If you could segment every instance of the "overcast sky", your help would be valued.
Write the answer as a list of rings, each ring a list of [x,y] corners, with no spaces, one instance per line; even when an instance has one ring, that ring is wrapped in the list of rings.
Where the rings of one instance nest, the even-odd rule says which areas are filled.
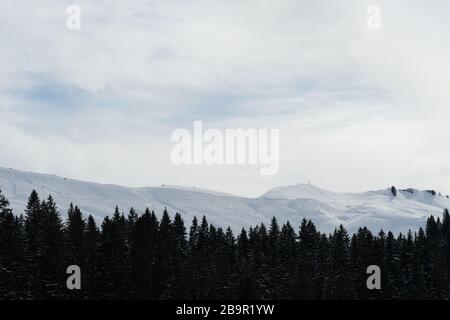
[[[275,186],[307,182],[336,191],[362,191],[395,185],[399,187],[433,188],[446,193],[450,193],[450,3],[446,1],[384,1],[212,0],[54,1],[5,0],[0,2],[0,166],[32,171],[51,173],[78,179],[135,186],[174,184],[207,188],[254,197]],[[280,170],[276,176],[260,176],[260,166],[175,166],[170,159],[172,131],[178,128],[193,130],[193,120],[201,120],[206,128],[280,128]],[[68,30],[66,26],[66,8],[73,3],[81,7],[81,30]],[[368,30],[366,8],[374,3],[381,8],[381,30]]]

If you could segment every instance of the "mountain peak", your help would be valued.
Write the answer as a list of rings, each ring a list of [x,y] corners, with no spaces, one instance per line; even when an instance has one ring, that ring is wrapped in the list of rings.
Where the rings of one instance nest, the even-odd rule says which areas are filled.
[[[296,183],[298,184],[276,187],[270,190],[261,196],[262,198],[283,199],[314,199],[318,200],[333,197],[334,193],[325,189],[310,184],[300,183]]]

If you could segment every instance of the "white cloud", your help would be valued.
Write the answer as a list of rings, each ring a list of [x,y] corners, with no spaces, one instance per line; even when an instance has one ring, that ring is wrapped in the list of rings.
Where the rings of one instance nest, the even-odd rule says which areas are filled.
[[[0,129],[0,165],[51,172],[79,178],[132,185],[144,185],[166,183],[203,186],[233,192],[255,195],[274,185],[310,180],[320,185],[338,190],[362,190],[393,185],[438,188],[449,193],[450,170],[446,169],[450,151],[446,140],[450,135],[446,121],[450,116],[448,85],[450,79],[449,44],[445,41],[450,27],[447,17],[450,5],[441,0],[427,7],[419,1],[376,1],[382,12],[382,30],[372,32],[366,28],[366,7],[374,3],[366,1],[300,1],[296,0],[166,1],[76,1],[82,11],[81,31],[66,30],[66,3],[54,0],[34,2],[19,0],[0,3]],[[273,177],[260,177],[256,167],[174,167],[170,162],[170,132],[179,127],[191,128],[194,120],[202,120],[211,127],[275,127],[281,129],[281,174]],[[55,87],[59,87],[56,98],[52,93]]]

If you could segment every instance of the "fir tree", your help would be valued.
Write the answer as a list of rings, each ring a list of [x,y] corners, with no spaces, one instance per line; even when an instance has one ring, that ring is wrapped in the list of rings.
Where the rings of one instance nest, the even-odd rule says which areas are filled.
[[[84,231],[83,244],[83,251],[85,255],[84,266],[82,270],[82,288],[83,296],[89,299],[99,298],[99,291],[100,285],[98,281],[100,269],[99,256],[100,232],[92,215],[89,215]]]
[[[192,222],[188,238],[182,216],[176,213],[173,222],[165,209],[160,222],[148,209],[140,216],[133,208],[126,217],[116,208],[112,218],[105,217],[99,231],[92,215],[85,221],[79,207],[70,205],[64,227],[53,197],[41,202],[37,193],[32,191],[24,216],[15,217],[6,198],[0,193],[0,299],[48,299],[63,298],[86,299],[342,299],[448,299],[449,285],[449,213],[445,210],[442,219],[429,216],[424,229],[395,236],[389,231],[386,235],[382,229],[376,237],[366,227],[362,227],[350,238],[342,225],[328,237],[317,230],[311,220],[302,220],[298,237],[289,222],[280,228],[276,219],[272,218],[269,230],[262,224],[242,230],[236,240],[231,229],[224,230],[211,224],[203,217],[200,225],[195,217]],[[82,273],[82,290],[69,292],[65,287],[66,269],[69,264],[80,265]],[[365,271],[370,264],[381,267],[381,290],[367,290],[366,283],[368,275]]]
[[[153,211],[151,214],[147,207],[144,214],[137,219],[133,232],[132,237],[131,253],[130,257],[131,261],[131,275],[133,292],[132,293],[132,297],[139,299],[149,299],[156,298],[154,279],[153,275],[155,270],[156,254],[156,249],[158,237],[158,221]]]
[[[41,276],[40,281],[42,286],[41,289],[44,298],[62,298],[64,294],[65,290],[66,266],[64,262],[64,241],[63,226],[61,218],[55,202],[50,195],[47,200],[41,203],[41,211],[43,216],[42,235],[42,253],[38,266]]]
[[[65,234],[66,236],[66,263],[71,264],[75,264],[80,266],[84,266],[85,247],[83,246],[84,242],[84,234],[86,226],[86,223],[79,208],[70,204],[67,215],[67,225]]]
[[[280,230],[277,219],[273,216],[272,218],[269,231],[269,239],[268,258],[270,278],[271,296],[270,298],[275,299],[279,299],[283,294],[282,282],[283,274],[282,276],[281,253],[281,247]]]
[[[296,293],[295,298],[298,299],[315,299],[319,294],[318,288],[315,283],[318,267],[318,252],[319,236],[313,223],[309,220],[303,219],[300,229],[299,238],[299,249],[297,266],[297,272],[295,278]]]
[[[252,272],[251,266],[253,262],[251,252],[251,246],[249,238],[245,229],[242,229],[237,241],[237,261],[236,263],[238,292],[236,296],[237,299],[252,299],[252,300],[257,298],[257,293],[255,276]]]
[[[86,225],[85,221],[79,208],[70,204],[67,214],[67,225],[65,231],[65,262],[66,266],[72,265],[76,265],[80,267],[80,269],[84,271],[86,269],[85,252],[84,240],[84,236]],[[67,294],[73,298],[79,298],[83,297],[83,292],[80,290],[74,290]]]
[[[169,266],[170,273],[168,281],[168,288],[165,297],[171,299],[185,299],[189,298],[188,293],[188,284],[187,277],[188,267],[187,263],[188,247],[188,243],[186,237],[186,229],[184,225],[184,222],[179,213],[176,213],[172,224],[171,232],[173,240],[172,249],[173,251],[170,257]]]
[[[376,265],[380,266],[381,261],[375,261],[374,238],[372,234],[366,227],[363,228],[359,228],[358,232],[354,234],[351,240],[351,255],[352,265],[356,295],[362,299],[369,299],[374,291],[369,291],[366,285],[367,275],[366,271],[368,266],[372,265]]]
[[[168,283],[170,276],[171,256],[173,255],[174,243],[172,233],[172,223],[169,214],[166,208],[164,210],[159,227],[157,247],[156,250],[155,273],[154,272],[155,290],[156,297],[161,298],[168,295],[170,290],[169,291]]]
[[[350,258],[350,241],[347,232],[342,225],[337,229],[335,229],[334,233],[330,238],[330,274],[324,286],[325,288],[324,292],[326,299],[331,299],[338,300],[342,299],[346,300],[355,298],[353,273]]]
[[[278,288],[278,299],[288,299],[294,297],[296,293],[295,283],[293,280],[296,274],[296,269],[297,256],[298,252],[297,247],[295,230],[288,221],[281,229],[279,251],[278,256],[280,260],[280,268],[279,272],[280,282]]]
[[[101,286],[99,290],[101,298],[108,299],[123,299],[127,297],[128,286],[127,288],[128,265],[127,260],[128,256],[126,238],[127,229],[126,228],[126,220],[123,214],[119,212],[118,206],[116,207],[112,219],[105,218],[102,225],[102,232],[100,241],[99,256],[99,281]]]
[[[28,298],[28,294],[26,290],[26,278],[25,243],[24,232],[21,219],[14,216],[13,212],[9,207],[9,201],[5,198],[0,189],[0,298],[7,299],[23,299]]]

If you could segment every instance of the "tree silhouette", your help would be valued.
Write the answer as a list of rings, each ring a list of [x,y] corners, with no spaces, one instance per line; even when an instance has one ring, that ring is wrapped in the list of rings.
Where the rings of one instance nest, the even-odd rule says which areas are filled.
[[[342,225],[329,235],[320,233],[311,220],[303,220],[297,234],[289,222],[280,225],[274,216],[267,230],[265,223],[243,230],[235,237],[231,229],[214,226],[203,216],[200,223],[195,216],[190,225],[188,234],[181,214],[176,212],[172,220],[167,210],[162,211],[161,219],[147,208],[142,215],[132,208],[126,216],[116,207],[111,217],[105,217],[99,229],[93,216],[84,217],[80,208],[70,204],[65,224],[51,195],[43,202],[35,190],[31,193],[23,217],[14,215],[7,200],[0,191],[0,299],[251,299],[449,299],[450,219],[448,210],[444,210],[442,218],[429,216],[423,229],[396,236],[391,231],[374,233],[362,225],[351,237]],[[73,263],[81,268],[82,281],[81,290],[68,290],[65,285],[67,277],[66,268]],[[381,271],[381,290],[369,290],[366,285],[367,269],[371,265],[378,265]]]

